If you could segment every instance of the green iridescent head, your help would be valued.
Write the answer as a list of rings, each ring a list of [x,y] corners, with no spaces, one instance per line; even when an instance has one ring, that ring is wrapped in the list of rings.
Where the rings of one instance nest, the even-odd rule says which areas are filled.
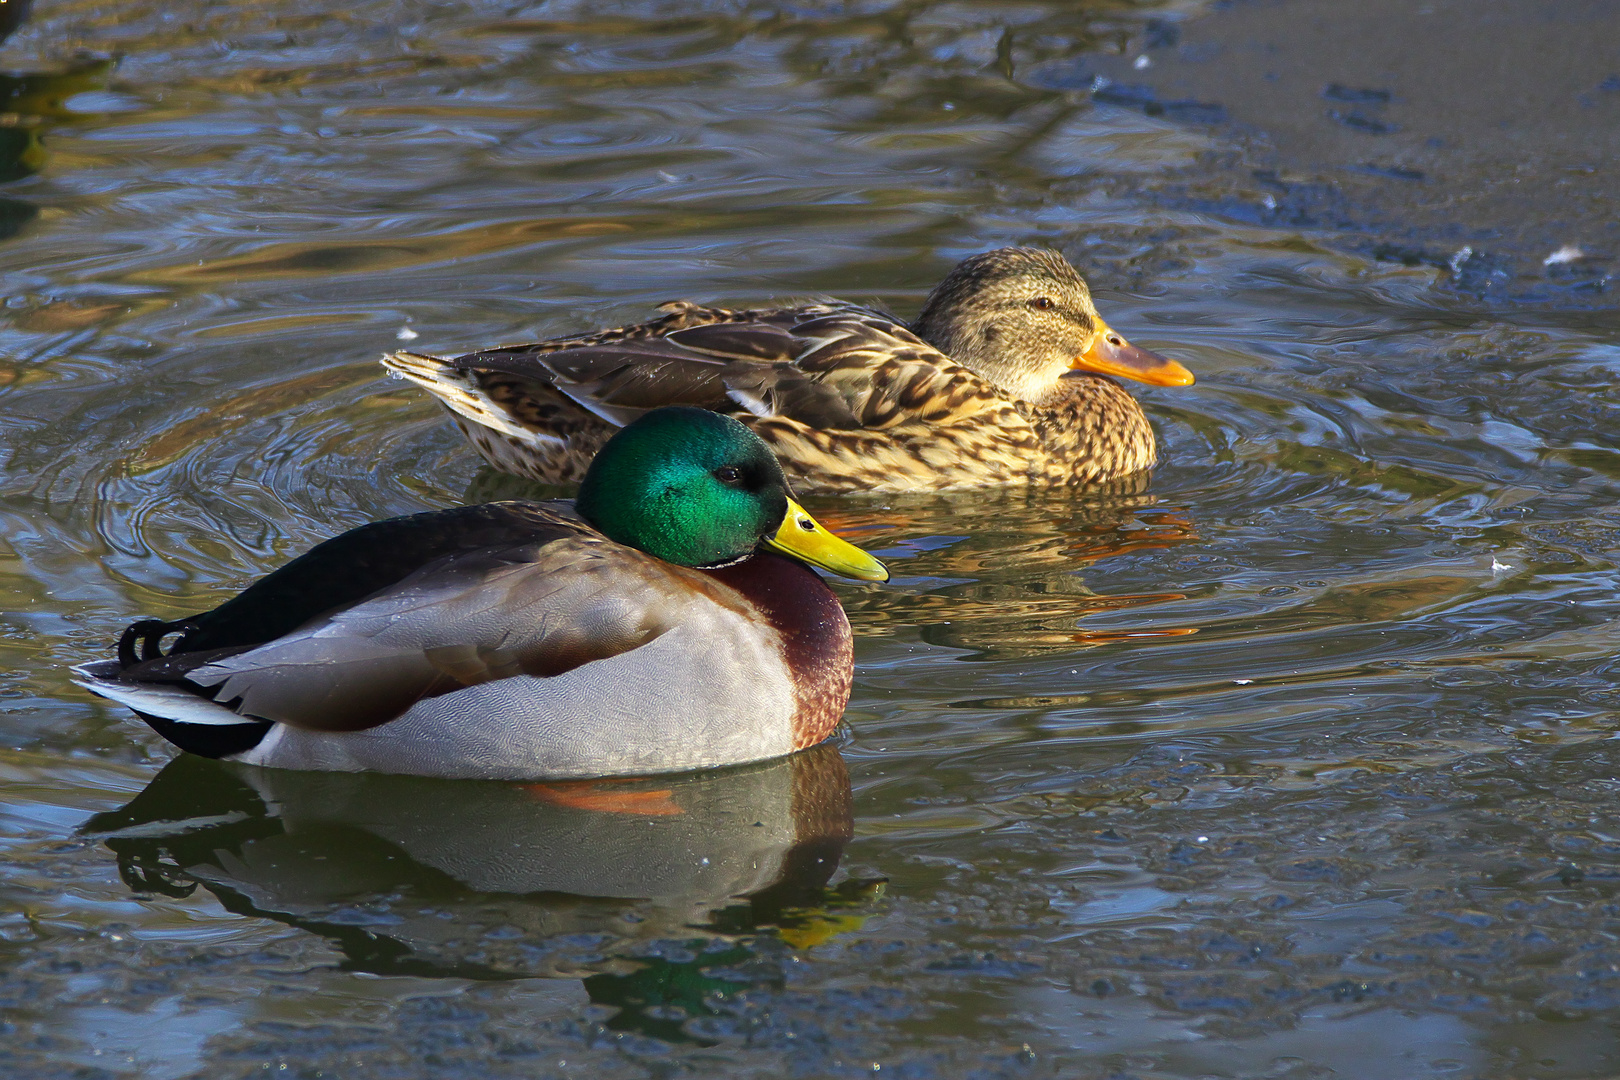
[[[774,532],[787,512],[787,484],[780,466],[763,442],[738,421],[704,409],[675,407],[653,410],[625,427],[595,456],[576,499],[579,512],[609,538],[670,562],[688,566],[710,565],[737,559],[755,550],[761,538]]]
[[[845,575],[886,581],[888,572],[875,560],[828,533],[789,497],[785,474],[765,443],[739,421],[704,409],[671,406],[649,412],[620,431],[598,452],[583,481],[575,504],[581,516],[610,539],[680,566],[711,566],[739,560],[766,546]]]

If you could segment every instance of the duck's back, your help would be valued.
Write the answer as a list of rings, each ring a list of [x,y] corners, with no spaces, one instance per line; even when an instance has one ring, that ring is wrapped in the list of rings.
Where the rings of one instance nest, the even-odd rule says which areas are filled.
[[[393,354],[384,363],[439,395],[474,445],[498,468],[552,484],[578,481],[599,447],[620,427],[653,408],[676,403],[732,414],[766,440],[800,490],[908,490],[979,486],[1025,479],[1037,444],[1027,421],[988,382],[952,361],[887,314],[853,304],[832,302],[777,309],[733,310],[682,303],[665,305],[665,315],[651,322],[583,336],[484,351],[446,360],[407,353]]]

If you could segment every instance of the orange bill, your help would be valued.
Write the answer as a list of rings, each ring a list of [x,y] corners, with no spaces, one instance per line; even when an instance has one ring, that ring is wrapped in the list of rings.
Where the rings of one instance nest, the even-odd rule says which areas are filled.
[[[1071,369],[1122,377],[1153,385],[1178,387],[1192,385],[1195,381],[1192,373],[1180,363],[1131,345],[1118,333],[1104,325],[1089,349],[1071,362]]]

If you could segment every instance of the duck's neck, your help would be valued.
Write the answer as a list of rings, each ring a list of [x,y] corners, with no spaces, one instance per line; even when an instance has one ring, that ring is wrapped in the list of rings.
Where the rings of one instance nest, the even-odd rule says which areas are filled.
[[[839,601],[817,574],[799,562],[772,554],[760,554],[727,566],[702,571],[745,596],[781,638],[796,697],[794,750],[816,745],[830,735],[841,718],[850,696],[853,649],[852,631]]]
[[[1012,401],[1040,403],[1061,393],[1060,385],[1067,366],[1061,359],[1053,358],[1039,366],[1033,366],[1029,358],[1016,356],[1008,351],[1000,338],[1002,331],[995,326],[961,327],[941,322],[937,325],[926,323],[922,317],[909,329],[951,359],[988,382],[1005,398]]]

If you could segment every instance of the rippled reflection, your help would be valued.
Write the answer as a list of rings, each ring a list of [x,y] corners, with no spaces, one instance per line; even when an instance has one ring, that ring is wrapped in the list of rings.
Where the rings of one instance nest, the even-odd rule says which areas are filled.
[[[172,761],[129,805],[94,817],[84,827],[117,854],[120,875],[136,892],[186,898],[201,885],[234,913],[273,919],[332,940],[353,969],[381,974],[492,979],[531,977],[581,979],[591,1001],[620,1009],[610,1027],[684,1039],[684,1019],[716,1015],[717,1003],[758,982],[780,986],[781,947],[807,948],[860,925],[866,899],[882,889],[879,881],[851,881],[827,888],[853,830],[848,774],[835,746],[825,746],[764,766],[650,780],[514,784],[252,769],[184,755]]]
[[[59,70],[21,73],[0,72],[0,185],[33,175],[45,167],[48,157],[44,133],[51,127],[83,118],[96,107],[87,97],[104,88],[115,62],[92,58],[58,65]],[[33,202],[0,197],[0,241],[16,235],[38,212]],[[13,0],[0,5],[0,42],[10,35],[28,16],[30,4]],[[82,108],[70,106],[69,99],[84,95]]]

